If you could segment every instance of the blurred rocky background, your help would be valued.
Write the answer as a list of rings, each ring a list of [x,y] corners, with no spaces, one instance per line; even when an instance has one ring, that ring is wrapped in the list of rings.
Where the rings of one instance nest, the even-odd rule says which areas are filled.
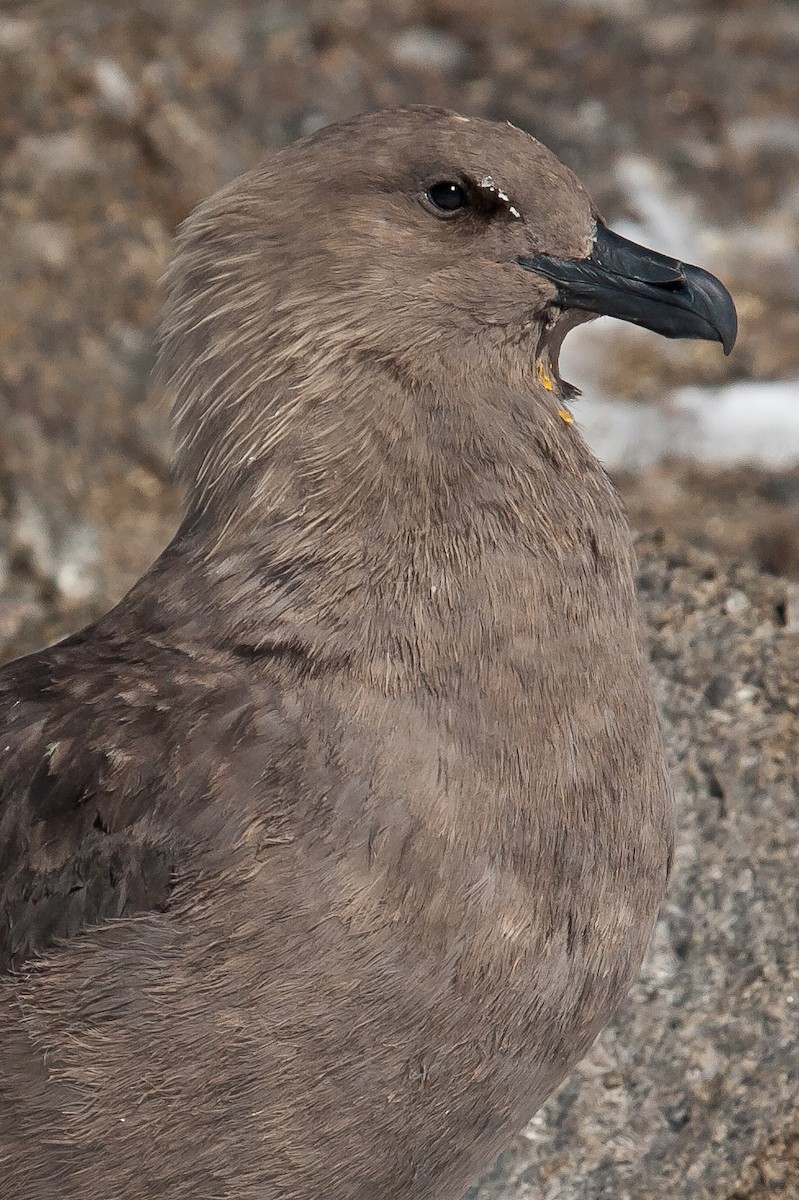
[[[799,801],[799,5],[789,0],[214,0],[3,0],[0,17],[0,657],[17,655],[64,634],[114,602],[159,552],[175,528],[179,499],[169,481],[168,421],[149,387],[164,270],[175,226],[199,200],[278,145],[365,108],[422,101],[513,122],[538,135],[580,174],[616,229],[717,271],[734,292],[741,320],[740,343],[729,360],[705,343],[671,343],[605,320],[573,334],[562,357],[562,371],[586,392],[574,414],[621,488],[640,536],[641,596],[678,795],[681,834],[675,879],[642,983],[587,1062],[503,1158],[475,1194],[491,1198],[748,1200],[799,1197]]]

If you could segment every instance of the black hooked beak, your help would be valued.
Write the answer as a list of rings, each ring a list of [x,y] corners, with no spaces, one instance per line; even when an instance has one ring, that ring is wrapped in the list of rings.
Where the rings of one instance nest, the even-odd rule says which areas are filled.
[[[737,334],[737,315],[732,298],[720,281],[708,272],[645,248],[612,232],[598,220],[594,246],[589,258],[578,260],[561,259],[544,254],[518,260],[522,267],[546,277],[558,286],[558,303],[565,308],[574,308],[619,318],[672,338],[692,338],[721,341],[726,355],[732,350]]]

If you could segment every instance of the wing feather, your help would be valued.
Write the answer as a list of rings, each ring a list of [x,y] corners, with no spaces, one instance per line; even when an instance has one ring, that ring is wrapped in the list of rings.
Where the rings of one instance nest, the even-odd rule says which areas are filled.
[[[105,699],[106,683],[101,673],[86,691],[92,665],[82,672],[78,655],[88,647],[85,633],[52,649],[12,662],[0,674],[0,971],[7,971],[61,939],[109,919],[165,908],[170,897],[178,849],[167,825],[153,818],[162,784],[157,753],[147,754],[146,737],[139,736],[138,753],[119,749],[107,741],[114,728],[114,715]]]

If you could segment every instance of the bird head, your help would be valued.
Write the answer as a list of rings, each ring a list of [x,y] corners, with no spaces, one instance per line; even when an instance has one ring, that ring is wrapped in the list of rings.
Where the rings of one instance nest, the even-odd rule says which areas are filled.
[[[558,373],[558,349],[568,328],[603,313],[669,336],[718,340],[729,353],[736,335],[733,301],[721,283],[705,271],[631,243],[608,229],[579,180],[546,147],[514,126],[458,116],[443,110],[418,107],[368,114],[326,128],[289,146],[203,204],[183,228],[171,283],[161,364],[175,391],[178,430],[189,451],[202,432],[203,462],[186,453],[199,474],[214,460],[214,442],[228,446],[228,460],[246,461],[270,450],[297,418],[299,396],[316,397],[316,414],[336,408],[327,432],[331,437],[348,403],[363,412],[381,389],[380,377],[402,381],[405,397],[426,391],[465,409],[469,395],[495,386],[540,397],[542,389],[565,395]]]

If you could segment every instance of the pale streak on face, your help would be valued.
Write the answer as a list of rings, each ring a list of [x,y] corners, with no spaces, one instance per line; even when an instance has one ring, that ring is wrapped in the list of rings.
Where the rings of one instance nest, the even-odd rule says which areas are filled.
[[[486,175],[480,182],[479,186],[495,195],[498,199],[504,203],[512,216],[516,219],[521,219],[521,212],[511,201],[508,195],[493,179],[490,175]]]

